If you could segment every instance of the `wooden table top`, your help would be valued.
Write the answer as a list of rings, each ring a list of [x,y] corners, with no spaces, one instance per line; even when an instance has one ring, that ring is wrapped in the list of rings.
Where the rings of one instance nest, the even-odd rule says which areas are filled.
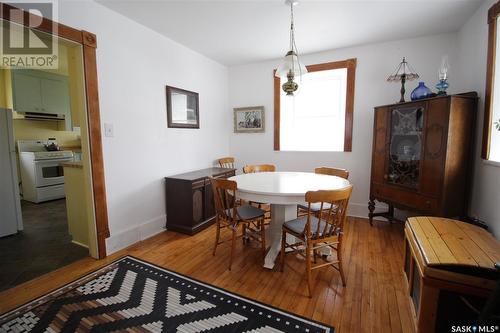
[[[486,269],[495,270],[494,265],[495,262],[500,262],[500,243],[489,233],[485,230],[477,226],[467,223],[450,219],[435,217],[413,217],[408,219],[407,228],[409,228],[413,234],[423,255],[425,262],[428,266],[453,265],[472,267],[478,267]]]

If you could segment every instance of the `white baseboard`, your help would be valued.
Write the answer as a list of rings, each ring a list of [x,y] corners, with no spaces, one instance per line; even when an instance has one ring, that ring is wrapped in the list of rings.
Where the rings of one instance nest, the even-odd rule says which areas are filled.
[[[88,245],[78,242],[74,240],[71,241],[71,242],[77,245],[88,249]]]
[[[116,233],[112,233],[110,237],[106,239],[106,243],[107,255],[111,254],[127,247],[145,239],[157,234],[165,230],[166,219],[166,215],[160,216],[123,231]]]
[[[163,215],[140,224],[132,228],[116,233],[112,233],[110,237],[106,241],[107,255],[111,254],[166,230],[165,228],[166,220],[166,215]],[[353,217],[368,218],[368,204],[354,203],[349,203],[348,215]],[[387,206],[382,203],[377,203],[375,212],[386,210]],[[383,218],[378,217],[374,219],[379,219],[383,220]]]

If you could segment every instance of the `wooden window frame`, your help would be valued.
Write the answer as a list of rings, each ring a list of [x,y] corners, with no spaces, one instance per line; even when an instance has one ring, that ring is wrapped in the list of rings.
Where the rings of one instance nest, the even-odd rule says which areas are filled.
[[[98,255],[100,259],[106,257],[106,244],[105,240],[110,236],[108,221],[102,145],[98,88],[96,57],[97,40],[95,34],[83,30],[79,30],[33,14],[23,10],[23,18],[19,20],[9,14],[11,9],[21,10],[18,8],[5,3],[0,3],[0,19],[16,23],[23,26],[29,26],[27,22],[37,22],[41,20],[41,24],[35,29],[44,32],[53,35],[78,43],[82,45],[87,112],[91,166],[96,228]]]
[[[347,79],[346,100],[345,121],[344,144],[343,152],[352,152],[352,146],[353,120],[355,80],[355,74],[357,62],[357,58],[352,58],[347,60],[324,63],[306,66],[308,72],[313,72],[337,69],[347,68]],[[273,72],[274,80],[274,151],[280,151],[280,108],[281,86],[281,81],[279,77],[274,76],[275,71]]]
[[[496,51],[497,25],[497,19],[500,14],[500,0],[488,10],[488,16],[487,20],[488,24],[488,39],[487,62],[486,78],[485,99],[485,104],[483,126],[482,148],[481,153],[481,157],[486,160],[489,159],[491,139],[493,110],[492,109],[493,105],[492,101],[493,97],[494,84]]]

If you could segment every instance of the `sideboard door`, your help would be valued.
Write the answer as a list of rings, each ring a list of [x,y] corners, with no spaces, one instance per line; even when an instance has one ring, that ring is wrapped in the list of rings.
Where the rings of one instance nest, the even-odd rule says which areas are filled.
[[[192,209],[193,219],[193,225],[197,225],[204,221],[205,217],[204,213],[205,199],[205,193],[204,180],[193,183],[192,188],[192,205],[193,211]]]
[[[211,184],[209,180],[207,180],[204,188],[205,198],[204,213],[205,219],[209,219],[215,216],[215,210],[214,195],[212,189]]]

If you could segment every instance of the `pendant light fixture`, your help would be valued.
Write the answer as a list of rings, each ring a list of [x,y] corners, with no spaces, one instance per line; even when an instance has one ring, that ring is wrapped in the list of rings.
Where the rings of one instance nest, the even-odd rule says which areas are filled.
[[[275,76],[282,78],[286,78],[287,80],[282,86],[283,91],[285,92],[287,96],[294,96],[294,94],[297,90],[299,85],[294,80],[298,78],[307,73],[307,68],[300,62],[296,45],[295,41],[294,30],[294,24],[293,7],[298,4],[298,0],[285,0],[285,5],[290,6],[291,14],[290,37],[290,42],[289,51],[287,52],[283,61],[279,66],[276,71]]]

